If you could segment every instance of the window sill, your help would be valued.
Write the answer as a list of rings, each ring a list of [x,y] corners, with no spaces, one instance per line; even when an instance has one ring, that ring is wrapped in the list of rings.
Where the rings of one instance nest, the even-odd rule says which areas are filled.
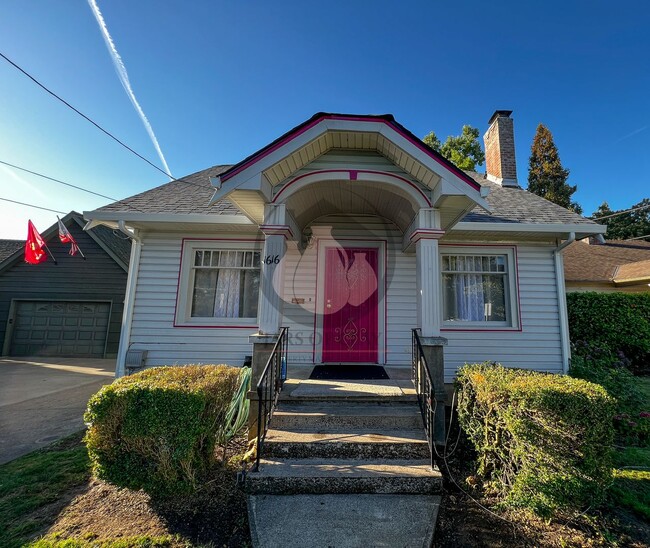
[[[468,323],[463,325],[455,324],[443,324],[440,331],[451,332],[457,331],[462,332],[522,332],[521,326],[495,325],[476,324]]]
[[[235,329],[240,328],[249,328],[253,329],[258,328],[258,325],[256,319],[249,320],[243,319],[234,319],[235,321],[230,322],[219,319],[216,321],[211,321],[207,318],[200,321],[174,321],[174,327],[185,328],[230,328]]]

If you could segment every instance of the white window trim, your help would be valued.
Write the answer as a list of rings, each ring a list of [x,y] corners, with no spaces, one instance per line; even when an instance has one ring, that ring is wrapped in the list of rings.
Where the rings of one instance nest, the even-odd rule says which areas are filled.
[[[518,283],[518,271],[516,247],[483,246],[479,245],[473,246],[457,246],[441,244],[440,249],[441,278],[440,291],[440,312],[443,317],[442,327],[443,331],[521,331],[520,309]],[[444,255],[465,255],[469,256],[484,255],[506,255],[506,271],[505,276],[507,281],[505,285],[506,293],[506,306],[510,319],[504,322],[470,321],[454,321],[444,320],[444,290],[442,260]]]
[[[194,271],[193,267],[195,251],[200,250],[223,250],[256,251],[262,253],[262,244],[256,240],[237,241],[225,239],[218,240],[210,239],[208,240],[184,240],[182,248],[175,316],[174,327],[228,327],[232,328],[239,327],[255,327],[259,324],[257,318],[191,317],[192,293],[193,289]]]

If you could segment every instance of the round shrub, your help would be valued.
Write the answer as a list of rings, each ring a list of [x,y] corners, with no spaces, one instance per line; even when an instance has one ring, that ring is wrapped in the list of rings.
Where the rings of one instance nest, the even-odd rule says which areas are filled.
[[[458,410],[460,423],[478,453],[478,472],[507,505],[527,508],[546,519],[560,513],[578,510],[603,500],[605,491],[611,480],[610,448],[613,438],[614,401],[601,386],[571,377],[506,368],[498,364],[485,363],[464,366],[458,373]]]
[[[120,486],[156,493],[188,492],[195,488],[206,472],[215,462],[217,440],[223,430],[229,407],[239,385],[241,369],[222,365],[210,366],[156,367],[120,379],[104,387],[90,399],[84,418],[88,426],[85,439],[95,476]]]

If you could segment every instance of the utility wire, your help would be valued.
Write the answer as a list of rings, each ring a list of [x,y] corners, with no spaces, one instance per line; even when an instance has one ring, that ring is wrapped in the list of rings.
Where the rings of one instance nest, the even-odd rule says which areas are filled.
[[[172,182],[180,182],[202,188],[210,188],[203,185],[192,182],[182,178],[176,179],[170,174],[156,165],[133,149],[89,117],[80,111],[68,102],[47,87],[1,52],[0,56],[49,94],[54,97],[76,113],[85,119],[116,142],[158,171],[170,178]]]
[[[114,201],[118,201],[116,198],[110,197],[85,188],[68,183],[63,181],[28,169],[23,167],[18,166],[2,160],[0,160],[0,164],[3,164],[15,169],[23,171],[51,181],[59,183],[69,187],[77,189],[94,195]]]
[[[44,90],[82,117],[126,149],[144,161],[154,168],[173,180],[173,176],[165,171],[137,152],[114,135],[112,133],[105,129],[92,119],[80,111],[68,102],[51,90],[1,52],[0,51],[0,56]]]
[[[644,209],[650,208],[650,203],[645,205],[641,206],[622,211],[607,215],[603,216],[593,216],[589,218],[597,221],[613,217],[627,213]]]
[[[650,238],[650,234],[645,234],[647,235],[635,237],[631,238],[629,238],[623,241],[642,240],[640,239]]]
[[[17,201],[5,198],[0,197],[0,200],[13,203],[16,204],[34,208],[43,210],[60,214],[66,215],[68,213],[62,211],[51,209],[36,205]]]

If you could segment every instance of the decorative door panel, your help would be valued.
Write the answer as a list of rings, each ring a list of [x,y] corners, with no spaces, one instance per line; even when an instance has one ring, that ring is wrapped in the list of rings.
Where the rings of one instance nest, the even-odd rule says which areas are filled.
[[[326,248],[325,259],[322,360],[329,363],[363,362],[377,363],[378,357],[378,248],[335,248]]]

